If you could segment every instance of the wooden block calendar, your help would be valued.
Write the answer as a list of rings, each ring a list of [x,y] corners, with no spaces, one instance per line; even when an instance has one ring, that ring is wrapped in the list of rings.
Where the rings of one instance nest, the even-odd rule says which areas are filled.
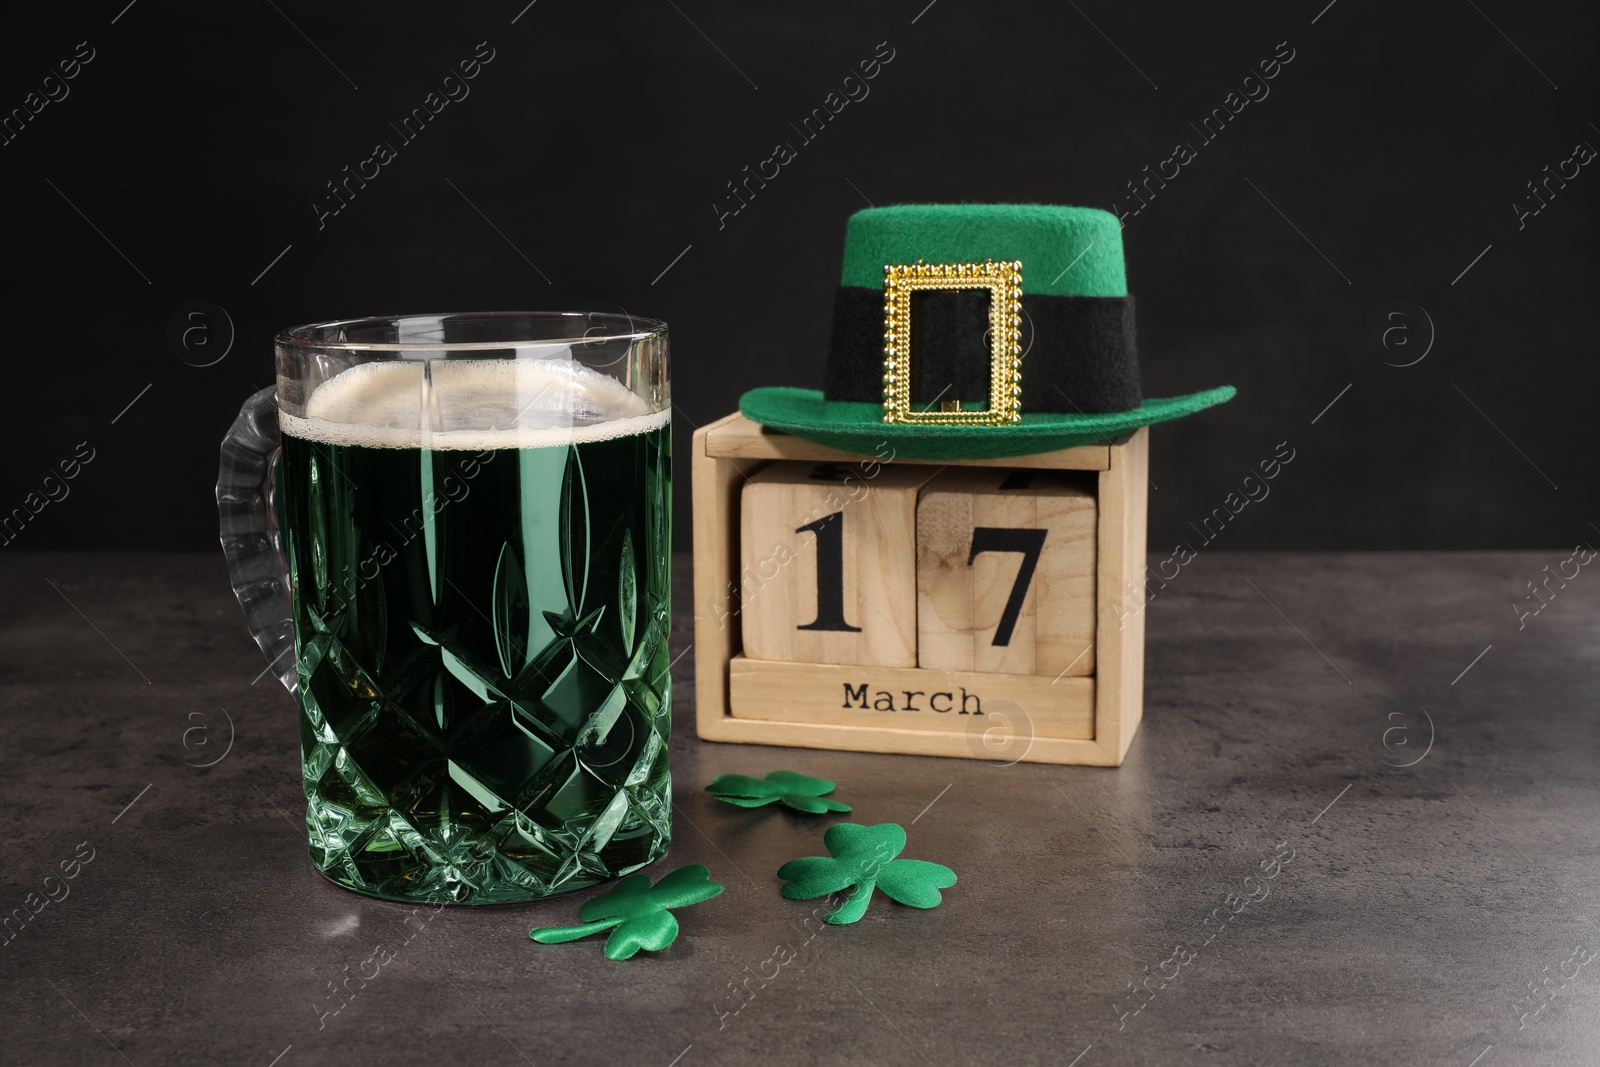
[[[951,467],[924,484],[916,514],[917,657],[919,666],[1055,677],[1093,675],[1096,503],[1091,480],[1075,472]]]
[[[916,538],[919,488],[939,473],[937,467],[881,465],[869,481],[857,464],[795,462],[770,465],[752,476],[742,490],[740,516],[740,605],[744,651],[752,658],[781,661],[914,667],[917,663],[917,560],[904,547]]]
[[[761,428],[736,413],[696,431],[692,447],[697,731],[706,740],[1035,762],[1120,765],[1142,712],[1143,626],[1143,589],[1148,429],[1108,443],[1005,459],[925,463],[847,453]]]

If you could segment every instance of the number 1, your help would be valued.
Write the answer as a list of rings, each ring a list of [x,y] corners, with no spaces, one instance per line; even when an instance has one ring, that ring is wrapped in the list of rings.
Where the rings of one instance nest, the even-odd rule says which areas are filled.
[[[815,534],[817,551],[817,616],[813,622],[797,626],[799,630],[861,632],[861,628],[848,624],[844,618],[843,603],[843,510],[796,528],[796,533],[811,532]]]

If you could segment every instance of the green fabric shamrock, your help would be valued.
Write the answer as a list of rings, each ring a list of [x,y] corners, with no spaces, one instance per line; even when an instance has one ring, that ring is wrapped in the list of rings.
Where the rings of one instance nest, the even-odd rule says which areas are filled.
[[[689,865],[665,874],[652,888],[647,874],[639,873],[623,879],[611,890],[584,903],[579,910],[583,925],[532,929],[529,937],[542,944],[562,943],[612,929],[603,952],[610,960],[622,960],[631,957],[640,949],[659,951],[672,943],[679,931],[678,922],[668,909],[686,907],[714,897],[723,891],[723,886],[709,879],[709,870],[703,865]]]
[[[839,822],[824,833],[824,843],[831,857],[802,857],[787,862],[776,874],[786,882],[780,893],[790,899],[807,899],[831,894],[853,886],[855,891],[839,908],[823,917],[826,922],[838,925],[854,923],[864,915],[875,886],[900,903],[919,908],[935,908],[942,900],[940,889],[956,884],[956,873],[943,865],[920,860],[894,858],[905,848],[906,836],[903,828],[893,822],[871,826]]]
[[[852,807],[823,797],[835,789],[835,783],[824,779],[808,777],[789,770],[776,770],[759,779],[739,774],[727,774],[716,777],[706,790],[724,802],[746,808],[758,807],[779,801],[796,810],[814,814],[829,812],[850,812]]]

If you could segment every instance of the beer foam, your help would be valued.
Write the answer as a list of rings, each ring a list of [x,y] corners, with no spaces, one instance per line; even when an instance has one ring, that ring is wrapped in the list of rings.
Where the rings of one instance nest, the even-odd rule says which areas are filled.
[[[647,402],[614,379],[567,357],[571,350],[562,345],[550,357],[482,360],[438,360],[428,365],[416,360],[372,362],[353,366],[314,389],[302,416],[279,413],[282,433],[331,445],[477,451],[508,448],[535,448],[591,442],[644,433],[670,424],[670,410],[650,413]],[[426,400],[433,415],[425,433],[420,413]]]

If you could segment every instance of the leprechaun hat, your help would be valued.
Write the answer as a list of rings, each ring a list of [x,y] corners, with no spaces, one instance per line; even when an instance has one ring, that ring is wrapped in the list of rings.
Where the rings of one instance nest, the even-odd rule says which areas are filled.
[[[994,458],[1038,453],[1114,439],[1140,427],[1189,415],[1233,398],[1231,385],[1175,397],[1147,399],[1140,392],[1132,297],[1127,292],[1120,222],[1108,211],[1066,205],[892,205],[859,211],[849,219],[823,392],[785,387],[756,388],[740,398],[740,413],[759,424],[847,452],[881,455],[885,441],[899,458],[930,460]]]

